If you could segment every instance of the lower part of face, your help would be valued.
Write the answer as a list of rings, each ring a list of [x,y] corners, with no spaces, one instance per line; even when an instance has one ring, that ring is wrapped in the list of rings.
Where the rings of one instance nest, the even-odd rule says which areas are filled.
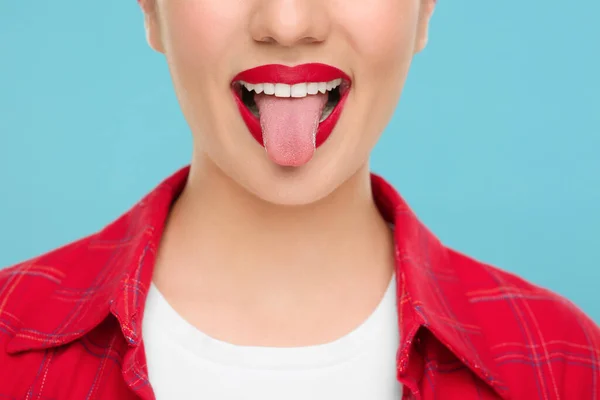
[[[399,99],[418,40],[420,0],[157,0],[160,34],[178,98],[185,117],[193,132],[196,157],[215,164],[231,181],[264,200],[276,204],[297,205],[315,202],[327,196],[359,172],[368,168],[369,155],[391,117]],[[308,162],[295,166],[284,166],[272,161],[265,149],[251,134],[240,113],[232,89],[232,79],[242,71],[267,64],[298,65],[308,63],[328,64],[346,73],[350,87],[339,118],[327,140],[318,147]]]

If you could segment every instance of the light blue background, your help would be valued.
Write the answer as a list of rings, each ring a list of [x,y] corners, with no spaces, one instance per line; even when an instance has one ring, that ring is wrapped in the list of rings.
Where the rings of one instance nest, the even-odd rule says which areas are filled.
[[[441,0],[434,16],[429,48],[415,60],[399,109],[374,154],[373,168],[396,186],[425,223],[450,247],[519,274],[568,297],[600,322],[600,178],[600,78],[600,1],[584,0],[574,3],[561,0],[477,1]],[[140,10],[134,0],[74,1],[0,0],[0,265],[11,265],[92,232],[112,221],[164,178],[189,161],[191,138],[173,93],[164,58],[150,51],[145,44]]]

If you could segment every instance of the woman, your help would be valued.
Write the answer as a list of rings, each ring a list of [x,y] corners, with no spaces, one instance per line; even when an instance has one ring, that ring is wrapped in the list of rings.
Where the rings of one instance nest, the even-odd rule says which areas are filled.
[[[569,301],[444,246],[420,223],[396,191],[381,178],[369,173],[369,155],[398,102],[413,56],[425,47],[435,0],[142,0],[148,43],[167,58],[181,107],[194,136],[192,164],[168,178],[124,215],[95,234],[0,272],[0,397],[19,399],[400,399],[593,399],[600,394],[600,330]]]

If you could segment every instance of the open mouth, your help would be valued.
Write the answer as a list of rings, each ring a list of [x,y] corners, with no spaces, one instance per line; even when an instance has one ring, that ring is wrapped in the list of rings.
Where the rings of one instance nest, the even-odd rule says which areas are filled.
[[[260,119],[260,112],[255,100],[256,95],[261,94],[284,98],[288,97],[297,98],[320,94],[327,94],[328,98],[319,121],[321,123],[331,116],[343,97],[346,95],[350,87],[350,82],[344,79],[339,78],[328,82],[321,82],[301,83],[293,85],[264,83],[265,84],[250,84],[243,81],[237,81],[233,83],[233,88],[235,93],[244,105],[256,119]]]
[[[231,94],[248,131],[258,144],[265,148],[270,159],[279,165],[296,166],[302,165],[310,160],[315,151],[328,140],[341,117],[352,86],[352,80],[348,74],[333,66],[321,63],[307,63],[294,66],[276,64],[267,64],[242,71],[233,78],[230,85]]]

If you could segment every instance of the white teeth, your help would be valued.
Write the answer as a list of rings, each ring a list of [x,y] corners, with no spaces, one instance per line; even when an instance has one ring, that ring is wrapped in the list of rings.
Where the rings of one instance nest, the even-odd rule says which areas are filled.
[[[268,95],[272,95],[275,94],[275,85],[271,83],[264,83],[264,93]]]
[[[307,89],[308,84],[304,83],[300,83],[291,86],[291,97],[299,98],[300,97],[306,97],[308,93],[308,87]]]
[[[290,97],[291,91],[291,86],[289,85],[277,83],[276,85],[275,83],[275,96],[278,97]]]
[[[318,83],[308,83],[307,86],[307,94],[311,95],[315,95],[318,93],[318,89],[319,85]]]
[[[343,79],[339,78],[328,82],[313,82],[301,83],[290,85],[279,83],[266,83],[252,84],[241,81],[239,82],[249,91],[253,91],[257,93],[261,93],[263,92],[267,95],[274,95],[277,97],[290,97],[299,98],[317,94],[319,92],[323,94],[336,88],[341,85]]]
[[[323,82],[319,83],[318,84],[318,91],[321,93],[325,93],[327,90],[327,83]]]

